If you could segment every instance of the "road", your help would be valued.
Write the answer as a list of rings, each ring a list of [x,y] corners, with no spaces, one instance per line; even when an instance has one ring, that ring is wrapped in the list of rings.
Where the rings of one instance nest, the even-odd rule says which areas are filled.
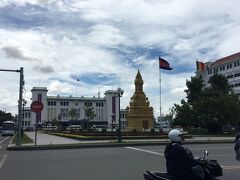
[[[12,139],[12,137],[10,136],[6,136],[2,137],[1,133],[0,136],[0,172],[2,167],[3,167],[3,165],[7,158],[8,155],[8,151],[7,153],[6,148]]]
[[[65,180],[69,179],[74,180],[94,180],[98,179],[103,180],[136,180],[143,179],[142,175],[145,170],[160,170],[165,171],[165,160],[163,156],[164,146],[144,146],[140,147],[123,147],[101,148],[58,150],[30,151],[3,151],[7,157],[2,165],[0,172],[0,179],[23,180],[33,179],[38,180],[48,179],[55,180]],[[223,172],[224,176],[219,179],[224,180],[239,180],[240,161],[235,160],[234,155],[233,144],[199,144],[197,145],[187,145],[193,152],[194,155],[198,157],[203,155],[205,149],[209,150],[209,158],[218,160],[223,167]]]

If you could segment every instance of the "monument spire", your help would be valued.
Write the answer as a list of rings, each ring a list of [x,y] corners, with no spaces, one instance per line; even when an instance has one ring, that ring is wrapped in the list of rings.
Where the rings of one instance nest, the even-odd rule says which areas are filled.
[[[141,75],[139,69],[135,78],[135,92],[143,92],[143,85],[144,83]]]
[[[135,78],[135,91],[129,103],[130,107],[127,107],[127,111],[128,129],[131,130],[142,131],[142,129],[149,129],[153,128],[153,123],[154,119],[153,114],[153,109],[154,108],[150,107],[150,103],[143,90],[143,85],[144,83],[141,75],[139,69]]]

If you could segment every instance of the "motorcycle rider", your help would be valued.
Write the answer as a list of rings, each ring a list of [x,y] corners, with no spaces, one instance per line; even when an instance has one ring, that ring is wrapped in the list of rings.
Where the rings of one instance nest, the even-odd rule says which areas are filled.
[[[240,160],[240,134],[238,133],[235,138],[235,144],[234,149],[236,153],[236,159],[239,160]]]
[[[178,180],[203,180],[205,179],[204,174],[204,172],[202,168],[199,164],[194,158],[190,150],[186,149],[182,146],[182,141],[184,140],[183,135],[178,129],[172,129],[169,133],[168,135],[171,142],[171,143],[166,146],[164,154],[166,159],[166,166],[168,174],[172,175],[173,176]],[[197,173],[193,171],[193,167],[199,167],[197,168],[198,173]]]

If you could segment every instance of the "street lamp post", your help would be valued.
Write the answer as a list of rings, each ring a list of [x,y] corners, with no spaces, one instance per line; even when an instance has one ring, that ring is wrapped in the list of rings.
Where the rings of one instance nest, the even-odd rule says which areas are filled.
[[[19,70],[12,70],[4,69],[0,69],[0,71],[11,72],[15,72],[20,73],[20,79],[19,92],[18,109],[18,126],[17,137],[16,146],[21,146],[22,144],[21,134],[21,130],[22,114],[22,94],[24,82],[23,66],[22,68],[21,66]]]
[[[124,92],[121,88],[117,88],[119,89],[116,91],[118,91],[119,103],[119,120],[118,124],[119,122],[118,135],[118,142],[121,142],[122,141],[121,132],[121,124],[120,109],[120,96],[121,98]]]

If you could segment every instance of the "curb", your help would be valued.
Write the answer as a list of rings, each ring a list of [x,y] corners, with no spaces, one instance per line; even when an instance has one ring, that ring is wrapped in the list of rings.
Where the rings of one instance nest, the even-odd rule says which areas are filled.
[[[136,146],[150,146],[161,145],[165,145],[169,143],[169,141],[158,141],[154,142],[131,142],[111,143],[93,143],[89,144],[85,143],[71,144],[66,144],[46,145],[39,145],[35,146],[33,145],[27,146],[29,145],[23,146],[13,146],[9,145],[7,148],[7,150],[12,151],[20,151],[39,150],[48,150],[67,149],[73,149],[92,148],[97,148],[116,147]],[[234,141],[232,140],[208,140],[210,141],[202,140],[197,140],[193,141],[189,140],[187,141],[186,141],[182,144],[211,144],[230,143],[234,143]]]

